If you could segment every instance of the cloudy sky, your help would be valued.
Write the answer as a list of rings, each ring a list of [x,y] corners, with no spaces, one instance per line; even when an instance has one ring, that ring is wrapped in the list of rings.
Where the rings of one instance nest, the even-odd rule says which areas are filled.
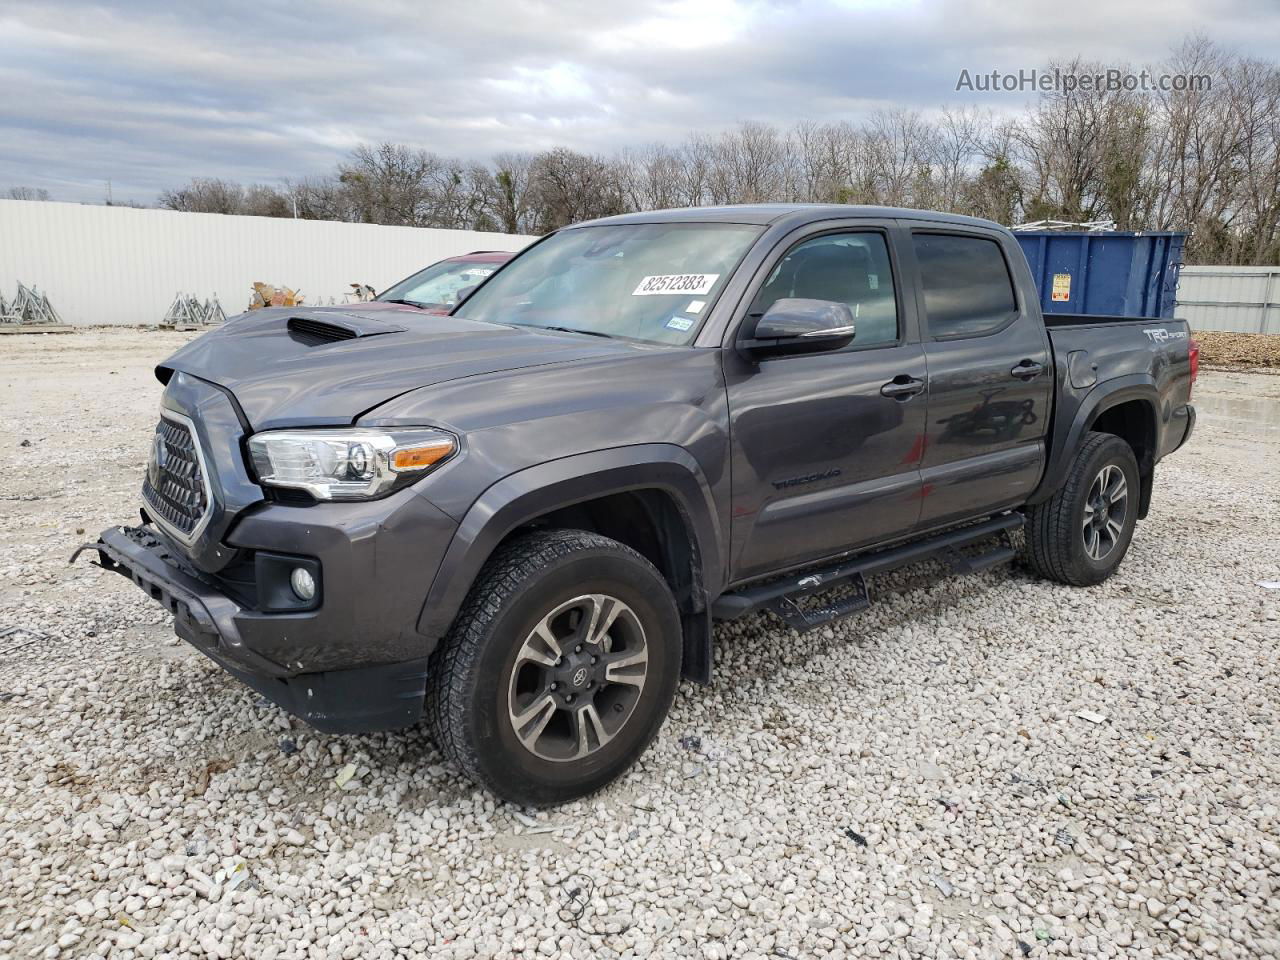
[[[979,96],[954,90],[961,69],[1014,71],[1081,54],[1108,63],[1150,64],[1193,30],[1249,54],[1272,59],[1280,27],[1280,3],[1270,0],[813,0],[667,2],[603,0],[364,0],[360,3],[217,0],[139,0],[130,4],[0,0],[0,192],[14,185],[44,187],[57,199],[101,201],[109,179],[115,198],[152,202],[160,190],[202,175],[265,183],[328,172],[356,143],[389,139],[467,158],[563,145],[600,153],[742,122],[857,119],[880,106],[906,106],[927,110],[976,100],[999,110],[1017,109],[1026,95]]]

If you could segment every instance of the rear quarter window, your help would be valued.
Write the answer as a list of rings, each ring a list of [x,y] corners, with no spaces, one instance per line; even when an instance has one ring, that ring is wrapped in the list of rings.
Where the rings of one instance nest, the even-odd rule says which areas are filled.
[[[929,335],[935,338],[973,337],[991,333],[1005,325],[1015,313],[1017,308],[1012,278],[1000,247],[995,241],[981,237],[950,234],[913,233],[912,240],[925,298],[925,308]]]

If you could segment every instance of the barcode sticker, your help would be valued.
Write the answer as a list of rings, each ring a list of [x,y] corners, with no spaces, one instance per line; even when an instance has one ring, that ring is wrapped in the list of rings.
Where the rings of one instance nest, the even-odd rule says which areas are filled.
[[[633,296],[680,294],[683,295],[707,295],[718,279],[719,274],[682,274],[680,275],[663,275],[647,276],[643,278],[633,292]]]

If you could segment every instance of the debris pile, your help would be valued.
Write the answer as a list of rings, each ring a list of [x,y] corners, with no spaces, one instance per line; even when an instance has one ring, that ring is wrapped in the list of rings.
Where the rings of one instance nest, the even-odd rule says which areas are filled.
[[[285,287],[276,287],[267,283],[256,282],[252,285],[254,292],[249,304],[249,310],[258,309],[269,306],[294,306],[301,305],[304,299],[301,292]]]
[[[52,326],[63,326],[63,321],[50,303],[47,295],[40,292],[34,287],[28,287],[19,281],[16,296],[11,300],[6,300],[0,292],[0,324]]]
[[[227,318],[216,295],[201,302],[198,298],[179,293],[165,314],[159,326],[179,330],[192,330],[200,327],[217,325],[225,322]]]
[[[1191,334],[1199,342],[1201,363],[1207,366],[1245,367],[1271,367],[1280,368],[1280,334],[1257,334],[1216,331],[1196,331]]]

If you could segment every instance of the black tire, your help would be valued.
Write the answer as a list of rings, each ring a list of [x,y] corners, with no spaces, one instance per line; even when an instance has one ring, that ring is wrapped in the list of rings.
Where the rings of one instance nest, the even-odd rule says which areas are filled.
[[[1120,564],[1130,544],[1137,521],[1139,494],[1139,473],[1134,451],[1123,439],[1110,434],[1090,432],[1084,438],[1069,469],[1066,481],[1050,499],[1027,509],[1025,558],[1031,567],[1042,577],[1075,586],[1095,585],[1108,578]],[[1125,482],[1123,519],[1115,522],[1119,499],[1102,511],[1097,507],[1099,486],[1105,472],[1113,478],[1117,470]],[[1106,532],[1106,520],[1114,521],[1118,530],[1113,534]],[[1095,532],[1086,530],[1086,519]]]
[[[543,806],[571,801],[597,791],[628,770],[654,739],[669,709],[678,683],[682,649],[680,620],[671,591],[660,573],[641,554],[609,538],[579,530],[548,530],[523,535],[501,546],[483,567],[449,633],[431,659],[426,710],[427,721],[439,748],[472,779],[503,799],[522,805]],[[624,610],[584,653],[574,653],[576,641],[592,631],[586,620],[599,597],[598,610]],[[550,700],[551,717],[538,727],[541,711],[522,731],[538,730],[527,747],[515,728],[520,714]],[[619,664],[627,650],[642,650],[646,659],[640,688],[618,674],[632,675],[641,665]],[[568,631],[556,648],[545,647],[538,627]],[[532,661],[549,650],[562,652],[563,667]],[[592,717],[583,714],[590,697]],[[587,658],[597,650],[601,664]],[[607,734],[604,725],[621,724]],[[548,616],[567,604],[566,612]]]

